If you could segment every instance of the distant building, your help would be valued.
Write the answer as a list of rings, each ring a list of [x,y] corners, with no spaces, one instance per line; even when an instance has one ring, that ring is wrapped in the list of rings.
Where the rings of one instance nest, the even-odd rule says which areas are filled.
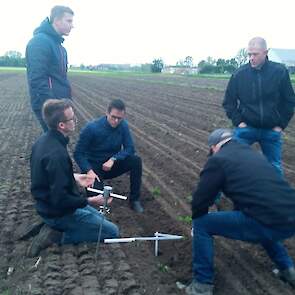
[[[174,74],[183,75],[188,75],[197,74],[198,72],[198,68],[196,67],[189,67],[171,66],[165,66],[163,70],[162,69],[162,73]]]
[[[270,48],[268,54],[269,60],[284,64],[288,69],[290,73],[295,73],[295,49],[282,49]]]

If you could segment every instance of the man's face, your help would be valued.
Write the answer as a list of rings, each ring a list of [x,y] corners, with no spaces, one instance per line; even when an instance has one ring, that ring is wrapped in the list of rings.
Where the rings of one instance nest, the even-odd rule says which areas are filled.
[[[67,135],[71,133],[75,130],[76,122],[76,117],[72,108],[72,106],[64,111],[65,119],[66,120],[62,120],[64,121],[59,123],[59,127],[63,133]]]
[[[248,55],[251,66],[251,67],[256,68],[260,68],[263,64],[265,61],[267,54],[268,51],[264,49],[258,48],[260,47],[255,47],[249,46],[247,52],[248,50]]]
[[[125,115],[125,111],[119,110],[115,108],[112,108],[110,112],[106,114],[107,116],[107,120],[111,127],[116,128],[121,122],[124,119]]]
[[[59,34],[62,36],[68,36],[70,32],[73,27],[73,15],[69,13],[65,12],[67,13],[64,13],[63,17],[55,19],[53,24],[58,34]]]

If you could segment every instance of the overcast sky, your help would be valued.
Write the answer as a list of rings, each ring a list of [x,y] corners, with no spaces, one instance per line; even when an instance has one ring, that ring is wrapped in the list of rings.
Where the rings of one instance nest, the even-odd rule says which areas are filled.
[[[194,63],[211,56],[215,58],[227,58],[234,57],[240,48],[246,47],[249,39],[255,36],[261,36],[265,38],[269,48],[295,48],[294,26],[295,0],[268,1],[264,0],[132,0],[71,0],[67,1],[43,0],[1,0],[0,21],[1,38],[0,47],[0,56],[9,50],[17,50],[24,54],[26,44],[32,36],[33,31],[50,12],[51,7],[57,4],[70,6],[74,11],[74,28],[63,44],[68,52],[69,64],[130,63],[143,63],[150,62],[155,58],[161,57],[166,64],[173,64],[189,55],[193,57]]]

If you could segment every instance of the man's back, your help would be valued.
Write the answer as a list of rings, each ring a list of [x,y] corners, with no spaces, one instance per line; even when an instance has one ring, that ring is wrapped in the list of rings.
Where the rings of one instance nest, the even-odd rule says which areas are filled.
[[[238,207],[243,212],[266,225],[275,227],[284,228],[292,225],[295,226],[295,192],[283,177],[279,175],[270,163],[266,159],[263,155],[253,150],[247,145],[232,141],[224,145],[220,151],[213,156],[212,160],[218,163],[224,174],[225,180],[223,190],[226,196],[230,198]]]

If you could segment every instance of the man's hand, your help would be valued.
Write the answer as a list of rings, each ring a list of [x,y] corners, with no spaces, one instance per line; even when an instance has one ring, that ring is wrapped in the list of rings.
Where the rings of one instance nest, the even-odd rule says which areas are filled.
[[[94,175],[82,174],[74,173],[74,177],[76,181],[80,186],[85,187],[89,187],[93,186],[95,179],[96,178],[92,176]]]
[[[100,181],[100,180],[97,174],[92,170],[92,169],[88,171],[87,174],[88,176],[94,179],[95,182],[95,178],[99,183]]]
[[[282,132],[282,128],[278,126],[276,126],[271,130],[278,132]]]
[[[104,199],[103,195],[99,194],[101,195],[94,196],[92,197],[88,197],[87,200],[90,205],[94,207],[98,207],[102,205],[104,205]],[[107,204],[109,205],[112,201],[113,199],[114,198],[110,197],[109,196]]]
[[[239,128],[243,128],[247,127],[247,124],[245,122],[241,122],[238,126]]]
[[[114,165],[114,161],[111,159],[109,159],[109,160],[105,162],[102,166],[102,169],[105,171],[110,171],[113,165]]]

